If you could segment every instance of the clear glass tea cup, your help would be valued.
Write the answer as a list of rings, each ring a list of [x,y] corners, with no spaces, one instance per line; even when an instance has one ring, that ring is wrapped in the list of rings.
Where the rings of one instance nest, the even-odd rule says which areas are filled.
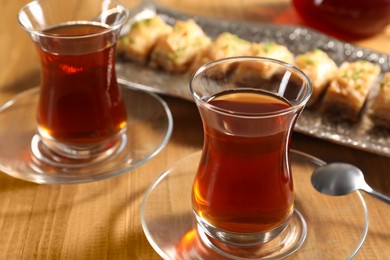
[[[38,131],[36,146],[32,149],[37,157],[41,157],[57,162],[73,160],[96,160],[109,155],[113,153],[122,141],[122,136],[126,129],[127,119],[125,107],[115,73],[115,47],[121,29],[128,17],[128,9],[116,0],[87,0],[83,1],[63,0],[36,0],[23,7],[18,14],[18,19],[23,28],[28,32],[35,45],[41,64],[41,74],[40,97],[37,115]]]
[[[268,242],[277,236],[289,225],[289,221],[294,211],[294,192],[293,177],[290,169],[289,144],[295,123],[310,97],[312,89],[311,82],[305,74],[294,66],[272,59],[249,57],[234,57],[213,62],[202,66],[193,76],[190,83],[190,88],[201,115],[204,131],[204,144],[201,158],[193,185],[192,204],[200,232],[206,234],[210,239],[240,247],[252,246]]]

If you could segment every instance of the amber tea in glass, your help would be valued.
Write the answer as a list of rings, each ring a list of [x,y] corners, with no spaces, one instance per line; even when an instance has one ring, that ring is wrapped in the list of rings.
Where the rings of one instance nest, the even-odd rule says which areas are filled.
[[[106,154],[121,141],[121,137],[126,128],[127,120],[125,106],[117,82],[115,70],[115,48],[120,29],[127,18],[128,12],[124,6],[114,0],[104,1],[99,0],[77,1],[65,1],[42,0],[32,2],[22,8],[19,14],[19,20],[24,29],[28,31],[36,47],[41,63],[41,76],[40,97],[37,114],[38,132],[43,144],[54,154],[53,158],[61,157],[78,158],[84,159],[98,157],[102,154]]]
[[[192,195],[193,209],[199,225],[207,235],[231,244],[247,246],[269,241],[285,229],[294,209],[294,198],[293,179],[289,163],[289,143],[295,122],[311,94],[311,85],[306,75],[291,65],[269,59],[237,57],[218,61],[203,66],[194,75],[191,81],[191,90],[201,115],[204,131],[204,144],[201,158],[194,182]],[[277,68],[271,77],[262,70],[272,65]],[[251,67],[247,71],[241,69]]]

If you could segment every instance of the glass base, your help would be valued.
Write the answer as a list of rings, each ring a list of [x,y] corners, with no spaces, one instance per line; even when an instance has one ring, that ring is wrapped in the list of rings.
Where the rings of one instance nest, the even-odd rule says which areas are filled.
[[[31,155],[32,161],[39,165],[41,161],[42,162],[55,167],[83,167],[92,164],[104,161],[116,156],[117,154],[121,153],[126,146],[127,140],[127,135],[124,133],[119,135],[116,139],[110,142],[111,146],[105,146],[90,150],[91,149],[71,149],[62,147],[58,149],[54,150],[50,149],[46,143],[43,140],[39,134],[33,136],[31,143],[31,149],[32,153]],[[65,150],[68,153],[64,153]]]
[[[103,159],[109,156],[115,152],[121,147],[123,147],[122,143],[127,141],[124,134],[126,130],[125,128],[120,131],[116,134],[110,138],[98,142],[77,144],[73,143],[64,143],[55,139],[49,135],[38,126],[38,134],[35,143],[33,137],[32,147],[32,151],[39,151],[39,153],[34,154],[38,157],[45,156],[52,159],[52,160],[57,161],[57,156],[59,159],[63,158],[68,159],[83,160],[87,160],[94,161]]]
[[[230,243],[225,243],[206,234],[201,226],[197,225],[197,231],[202,242],[209,248],[221,255],[231,259],[243,259],[247,258],[251,259],[278,258],[282,258],[291,255],[301,247],[305,240],[307,233],[307,228],[306,223],[301,213],[297,210],[295,210],[287,226],[279,233],[271,239],[267,240],[264,242],[260,241],[257,243],[253,241],[251,246],[244,246],[234,245]],[[182,256],[190,255],[193,250],[186,247],[187,251],[181,251]]]
[[[36,183],[57,184],[80,183],[100,180],[128,172],[148,161],[161,151],[168,142],[172,132],[173,122],[171,113],[166,103],[157,95],[121,86],[127,112],[127,130],[120,135],[117,143],[104,153],[92,159],[82,159],[67,158],[47,149],[37,133],[36,113],[38,104],[39,94],[39,88],[30,89],[20,94],[0,107],[0,138],[1,142],[0,149],[0,170],[13,177]]]
[[[340,197],[327,196],[316,191],[311,185],[310,178],[313,170],[325,162],[311,156],[295,151],[291,151],[291,166],[294,179],[295,209],[288,226],[278,236],[266,243],[243,247],[225,243],[212,238],[204,232],[197,222],[192,209],[191,198],[192,185],[194,180],[201,154],[201,150],[179,161],[168,169],[150,185],[144,196],[141,212],[142,227],[149,242],[159,255],[164,259],[279,259],[296,255],[298,259],[312,259],[316,258],[337,259],[349,259],[356,255],[364,242],[368,229],[368,211],[360,192]],[[342,245],[332,238],[340,238],[339,234],[349,234],[343,238]]]
[[[239,247],[246,247],[255,246],[267,243],[275,238],[281,234],[289,225],[289,219],[282,224],[275,228],[271,230],[264,232],[250,233],[246,233],[230,232],[216,227],[207,222],[194,212],[196,220],[200,229],[199,232],[201,231],[210,238],[210,240],[220,241],[227,244]],[[304,219],[301,217],[302,226],[306,226]],[[303,230],[300,232],[306,234],[306,228]]]

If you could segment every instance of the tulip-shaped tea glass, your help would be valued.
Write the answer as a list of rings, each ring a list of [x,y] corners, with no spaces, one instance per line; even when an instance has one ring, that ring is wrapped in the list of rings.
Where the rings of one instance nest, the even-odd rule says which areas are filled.
[[[37,114],[38,134],[34,139],[32,149],[37,157],[61,163],[76,160],[92,161],[106,157],[114,152],[121,144],[127,123],[126,111],[118,85],[115,70],[115,46],[121,28],[128,16],[127,8],[115,0],[87,0],[79,1],[57,0],[37,0],[28,4],[20,10],[18,18],[21,25],[29,34],[35,45],[41,61],[41,77],[40,98]]]
[[[294,188],[289,157],[289,144],[294,125],[297,119],[311,95],[311,84],[307,76],[295,67],[276,60],[251,57],[237,57],[216,61],[202,66],[193,76],[190,83],[190,88],[201,115],[204,131],[204,144],[201,158],[193,185],[192,204],[202,239],[209,240],[205,243],[220,249],[222,244],[239,247],[264,246],[264,255],[270,249],[265,246],[291,225],[290,220],[293,215],[305,222],[300,213],[294,209]],[[289,236],[298,237],[296,248],[303,244],[306,232],[305,228],[289,228]],[[280,250],[280,245],[273,245],[273,250]]]

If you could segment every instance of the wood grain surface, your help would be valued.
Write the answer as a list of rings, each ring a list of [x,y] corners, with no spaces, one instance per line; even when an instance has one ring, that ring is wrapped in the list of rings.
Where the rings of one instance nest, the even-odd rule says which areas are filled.
[[[0,259],[161,259],[148,242],[141,227],[140,212],[143,195],[148,185],[168,167],[181,158],[201,149],[203,142],[202,124],[195,104],[190,102],[168,97],[163,97],[171,109],[174,120],[174,127],[171,139],[165,149],[147,163],[131,172],[109,179],[92,183],[73,185],[40,185],[15,179],[0,172]],[[39,85],[40,64],[32,43],[27,34],[17,22],[17,12],[28,0],[0,0],[0,45],[0,104],[22,91]],[[343,161],[355,164],[363,170],[370,185],[385,194],[390,195],[390,158],[367,153],[298,134],[293,134],[292,148],[312,154],[328,162]],[[216,0],[210,1],[188,0],[163,0],[162,3],[196,15],[203,15],[235,20],[266,21],[277,21],[277,18],[287,14],[291,19],[292,15],[289,1],[235,0]],[[366,241],[355,259],[390,259],[390,207],[363,193],[369,209],[369,231]],[[382,33],[371,38],[353,42],[354,44],[385,53],[390,54],[390,27]],[[329,239],[337,239],[337,243],[343,244],[345,235],[340,233]],[[132,6],[134,1],[124,0],[125,5]],[[314,253],[311,259],[325,259]]]

